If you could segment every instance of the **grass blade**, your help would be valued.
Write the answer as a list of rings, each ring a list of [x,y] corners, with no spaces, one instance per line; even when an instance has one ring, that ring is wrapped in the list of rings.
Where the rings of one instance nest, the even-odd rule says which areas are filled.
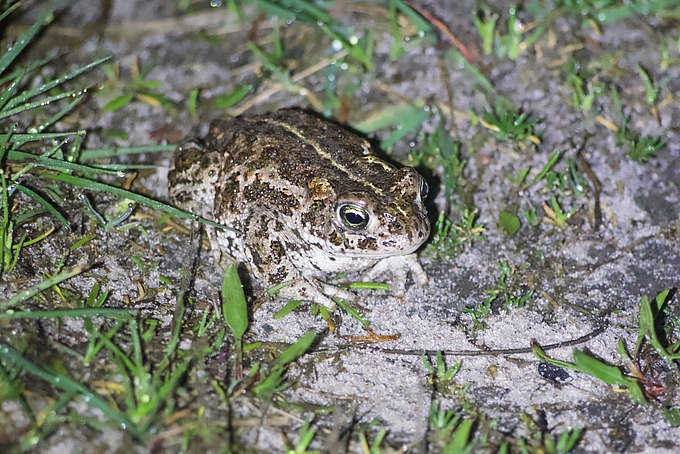
[[[248,320],[247,305],[241,282],[239,278],[236,266],[231,263],[224,272],[221,292],[222,298],[222,310],[225,320],[235,337],[238,345],[246,331],[248,326]]]
[[[0,96],[0,110],[4,109],[4,108],[7,103],[14,95],[19,86],[21,79],[24,75],[26,73],[22,70],[19,74],[13,81],[12,83],[5,88],[3,92]]]
[[[17,190],[27,195],[42,205],[66,227],[68,228],[69,224],[65,217],[48,201],[44,198],[32,190],[22,185],[18,185]]]
[[[53,9],[46,9],[41,12],[36,20],[29,30],[19,36],[15,44],[4,54],[0,58],[0,74],[3,74],[4,72],[12,63],[34,37],[41,28],[53,19]]]
[[[302,336],[292,345],[283,352],[280,357],[276,360],[276,364],[280,366],[284,366],[303,355],[311,345],[316,337],[316,333],[314,330],[310,330]]]
[[[13,144],[13,148],[18,148],[27,143],[35,141],[50,140],[55,140],[70,137],[78,134],[74,132],[62,132],[60,133],[43,133],[39,134],[35,133],[31,134],[13,134],[11,137],[11,142]],[[3,141],[9,141],[10,138],[4,138],[3,136]]]
[[[106,57],[101,59],[100,59],[75,70],[70,73],[23,93],[19,96],[12,100],[8,107],[13,107],[40,94],[44,93],[56,87],[61,85],[65,82],[76,77],[90,69],[104,62],[110,58]]]
[[[0,114],[0,119],[1,119],[29,110],[39,107],[43,107],[51,103],[56,101],[74,96],[80,96],[83,94],[83,90],[73,90],[66,92],[62,93],[42,99],[33,102],[20,105],[19,106],[8,110]]]
[[[66,105],[63,109],[46,121],[39,125],[36,129],[39,132],[41,132],[50,126],[58,121],[72,110],[75,106],[77,104],[83,99],[83,96],[78,96],[70,103]]]
[[[53,386],[68,392],[73,392],[81,395],[90,407],[99,409],[103,414],[107,418],[118,423],[121,427],[129,431],[136,437],[140,439],[144,439],[144,435],[136,426],[136,425],[123,414],[110,407],[104,399],[84,386],[63,375],[42,368],[24,358],[13,348],[5,344],[0,343],[0,357],[4,363],[20,367],[25,371],[49,383]]]
[[[175,145],[144,145],[142,146],[124,148],[109,148],[86,150],[81,151],[80,156],[80,161],[86,161],[101,158],[109,158],[117,156],[132,154],[137,154],[155,152],[164,152],[173,151],[178,147]]]
[[[11,6],[5,11],[1,14],[0,15],[0,22],[3,20],[10,14],[14,11],[20,6],[22,2],[18,1],[18,2]]]
[[[7,301],[0,302],[0,311],[5,311],[12,308],[36,295],[36,294],[83,272],[91,267],[88,265],[82,265],[61,273],[49,279],[47,279],[28,289],[22,291],[15,295]]]
[[[11,161],[20,161],[19,164],[27,164],[34,163],[35,167],[39,165],[48,169],[57,171],[66,172],[70,171],[79,172],[87,174],[109,174],[121,177],[125,176],[120,171],[114,170],[109,170],[102,168],[73,163],[61,160],[16,150],[12,150],[7,153],[7,159]]]
[[[105,192],[122,197],[126,198],[143,205],[148,206],[154,209],[164,211],[180,218],[189,219],[214,227],[235,231],[235,230],[227,226],[218,223],[183,211],[166,204],[121,188],[98,182],[93,180],[66,174],[60,173],[56,174],[44,174],[43,177],[58,181],[60,181],[91,190]]]
[[[125,320],[129,319],[132,315],[129,309],[107,308],[82,308],[78,309],[70,309],[47,311],[36,311],[26,312],[16,311],[0,313],[0,319],[37,319],[46,318],[69,317],[92,317],[97,316],[104,317],[108,317]]]

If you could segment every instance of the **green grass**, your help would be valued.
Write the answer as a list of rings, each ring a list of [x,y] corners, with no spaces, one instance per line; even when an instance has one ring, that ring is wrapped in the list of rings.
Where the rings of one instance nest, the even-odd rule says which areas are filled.
[[[460,361],[449,367],[446,365],[444,357],[441,351],[437,351],[436,356],[436,360],[434,364],[423,354],[422,359],[423,362],[430,375],[430,382],[434,384],[437,389],[441,388],[444,389],[452,384],[453,379],[460,370],[462,364]]]
[[[666,145],[660,137],[643,137],[631,130],[627,128],[628,118],[626,118],[616,134],[617,145],[623,146],[627,149],[626,153],[635,163],[642,164],[653,158],[655,154]]]
[[[480,319],[491,316],[492,304],[498,302],[506,311],[512,308],[523,308],[533,295],[535,290],[527,290],[522,282],[519,282],[514,276],[517,268],[510,266],[506,261],[502,261],[497,264],[499,272],[500,272],[497,283],[494,288],[483,290],[489,296],[477,307],[466,307],[462,311],[470,315],[476,328],[483,330],[484,326]]]
[[[477,222],[478,215],[477,210],[464,209],[460,216],[460,224],[455,224],[445,217],[444,211],[440,213],[437,221],[434,227],[434,234],[432,240],[428,246],[426,252],[434,256],[441,254],[445,256],[454,255],[460,248],[465,247],[469,248],[473,247],[474,243],[484,236],[486,229],[483,224]]]
[[[511,110],[497,106],[493,111],[486,110],[483,115],[482,124],[491,131],[500,140],[518,143],[530,142],[536,145],[540,144],[540,135],[534,128],[538,120],[530,118],[527,113]]]
[[[663,307],[670,302],[671,290],[664,290],[651,301],[646,295],[641,298],[639,308],[639,318],[638,337],[632,357],[628,352],[622,340],[617,344],[617,349],[628,372],[623,374],[620,367],[608,364],[606,362],[577,349],[573,350],[573,363],[553,359],[547,356],[536,342],[532,340],[532,349],[538,358],[553,365],[587,374],[609,385],[616,385],[627,390],[630,398],[636,402],[644,404],[649,402],[648,396],[656,397],[656,384],[653,377],[646,377],[638,364],[642,345],[646,342],[650,344],[657,354],[666,361],[676,375],[679,371],[676,361],[680,359],[680,343],[676,342],[670,345],[666,335],[662,313]]]

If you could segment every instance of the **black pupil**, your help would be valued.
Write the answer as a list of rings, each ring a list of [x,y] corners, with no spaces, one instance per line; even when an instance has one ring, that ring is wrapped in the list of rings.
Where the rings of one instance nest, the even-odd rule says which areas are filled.
[[[353,211],[348,211],[344,213],[345,217],[345,218],[349,224],[354,225],[359,225],[365,222],[365,219],[363,215],[357,212]]]
[[[421,199],[426,199],[429,192],[429,187],[426,181],[423,181],[421,185]]]

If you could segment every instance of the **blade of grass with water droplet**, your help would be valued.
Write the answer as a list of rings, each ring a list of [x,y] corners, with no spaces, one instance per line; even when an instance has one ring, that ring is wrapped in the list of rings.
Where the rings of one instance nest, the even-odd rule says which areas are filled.
[[[103,317],[109,317],[117,319],[128,319],[132,316],[130,310],[126,309],[110,308],[82,308],[78,309],[68,309],[48,311],[32,311],[28,312],[14,311],[0,313],[0,319],[33,319],[67,317],[92,317],[96,316]]]
[[[12,134],[11,137],[3,137],[3,141],[7,142],[8,141],[13,144],[14,148],[18,148],[27,143],[35,141],[48,140],[54,140],[61,139],[73,136],[78,133],[74,132],[65,132],[61,133],[46,133],[16,134]]]
[[[30,153],[14,150],[7,152],[7,159],[11,161],[20,161],[19,164],[30,164],[39,165],[47,169],[66,172],[71,171],[79,172],[87,174],[107,174],[123,176],[120,171],[112,170],[73,163]]]
[[[15,94],[20,85],[21,80],[26,72],[21,71],[17,77],[5,88],[0,96],[0,111],[2,111],[10,100]]]
[[[54,285],[58,284],[89,269],[90,267],[86,265],[82,265],[56,275],[51,278],[47,279],[32,287],[22,291],[15,295],[7,301],[0,302],[0,311],[5,311],[14,307],[39,293],[39,292],[47,289]]]
[[[104,192],[123,197],[138,203],[152,208],[170,213],[180,218],[189,219],[217,228],[237,231],[229,227],[207,219],[183,211],[166,204],[127,190],[89,179],[61,173],[53,174],[46,173],[40,176],[50,179],[61,181],[80,187],[91,190]]]
[[[39,86],[31,90],[25,92],[13,99],[12,102],[6,107],[10,108],[20,104],[36,96],[49,91],[50,90],[61,85],[65,82],[76,77],[90,69],[104,62],[109,59],[109,57],[105,57],[77,69],[63,76],[57,78],[49,82]]]
[[[47,200],[32,190],[22,185],[18,185],[17,190],[27,195],[39,203],[61,222],[61,224],[68,228],[69,224],[65,217]]]
[[[139,431],[136,425],[122,413],[110,407],[104,399],[84,386],[63,375],[55,373],[47,369],[43,369],[25,358],[13,348],[5,344],[0,344],[0,357],[6,364],[19,366],[25,371],[49,383],[55,387],[63,390],[67,392],[73,392],[77,393],[83,397],[88,406],[99,409],[107,419],[117,422],[123,428],[139,439],[144,439],[145,435],[143,432]]]
[[[20,35],[14,45],[5,53],[0,58],[0,74],[3,74],[6,70],[29,43],[42,27],[51,21],[53,10],[51,9],[44,9],[38,16],[38,17],[32,26],[24,33]]]
[[[86,161],[99,158],[107,158],[131,154],[174,151],[176,149],[176,145],[145,145],[141,146],[131,147],[93,149],[89,150],[82,150],[80,154],[80,161]]]
[[[12,108],[0,113],[0,119],[8,117],[29,110],[39,107],[43,107],[56,101],[67,98],[75,96],[80,96],[84,91],[79,89],[77,90],[73,90],[44,98],[34,102],[22,104],[16,107]]]

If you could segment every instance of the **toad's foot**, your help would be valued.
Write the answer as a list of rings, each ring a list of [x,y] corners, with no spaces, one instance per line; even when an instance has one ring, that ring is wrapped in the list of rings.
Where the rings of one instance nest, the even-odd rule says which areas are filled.
[[[332,298],[336,298],[348,301],[355,301],[356,295],[349,291],[330,284],[328,284],[313,278],[301,278],[293,281],[279,289],[276,293],[277,296],[285,300],[299,300],[310,301],[324,306],[330,310],[334,310],[338,307]]]
[[[404,296],[406,277],[409,270],[414,280],[417,285],[423,286],[427,284],[428,280],[427,276],[419,261],[417,254],[413,253],[408,255],[387,257],[382,259],[366,272],[362,274],[362,279],[368,281],[372,281],[385,271],[389,271],[393,276],[391,288],[391,292],[398,297]]]

